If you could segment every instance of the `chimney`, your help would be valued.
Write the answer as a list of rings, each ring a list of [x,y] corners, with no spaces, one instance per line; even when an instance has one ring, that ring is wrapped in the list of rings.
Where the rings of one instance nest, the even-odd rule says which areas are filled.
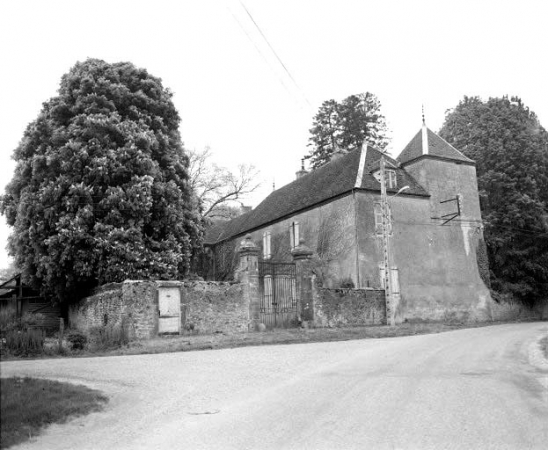
[[[296,171],[296,179],[298,179],[307,174],[308,172],[305,170],[304,165],[304,158],[302,158],[301,161],[301,171],[300,169],[297,173]]]
[[[244,214],[250,212],[252,210],[252,206],[249,206],[241,205],[241,213]]]

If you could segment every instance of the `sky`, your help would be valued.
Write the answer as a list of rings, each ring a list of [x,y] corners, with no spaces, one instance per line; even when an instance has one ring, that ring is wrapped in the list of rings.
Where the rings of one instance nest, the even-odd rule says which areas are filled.
[[[424,104],[426,123],[434,131],[440,130],[446,111],[455,107],[464,96],[496,97],[517,95],[538,116],[543,127],[548,128],[548,3],[544,0],[460,0],[456,1],[358,0],[92,0],[3,0],[0,5],[0,194],[12,177],[15,165],[11,157],[29,123],[37,118],[43,102],[56,95],[61,77],[78,61],[96,57],[111,63],[129,61],[163,80],[163,85],[174,92],[173,100],[182,118],[180,131],[186,148],[200,150],[209,145],[215,163],[234,169],[240,164],[252,164],[260,170],[261,188],[245,202],[255,207],[272,189],[292,181],[303,157],[311,150],[307,146],[312,120],[322,102],[368,91],[378,96],[390,130],[390,153],[396,157],[421,126],[421,109]],[[6,244],[10,229],[0,216],[0,269],[9,263]]]

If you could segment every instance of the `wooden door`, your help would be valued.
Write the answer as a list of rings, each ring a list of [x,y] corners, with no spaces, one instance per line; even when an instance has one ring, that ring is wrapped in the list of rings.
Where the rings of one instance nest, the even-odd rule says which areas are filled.
[[[181,310],[180,306],[181,300],[181,293],[179,287],[158,287],[159,311],[159,323],[158,334],[167,333],[180,334],[181,322]]]

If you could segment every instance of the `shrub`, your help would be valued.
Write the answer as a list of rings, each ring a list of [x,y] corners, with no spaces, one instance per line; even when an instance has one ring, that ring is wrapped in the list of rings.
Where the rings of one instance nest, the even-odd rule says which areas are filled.
[[[83,350],[88,340],[85,334],[78,330],[72,330],[66,335],[66,339],[71,345],[71,349],[76,350]]]
[[[3,346],[7,352],[16,356],[27,356],[42,353],[45,339],[45,332],[40,329],[29,329],[27,330],[12,330],[7,332],[3,341],[2,340]]]
[[[125,315],[119,323],[110,323],[106,325],[93,327],[89,330],[91,340],[95,349],[102,350],[117,348],[128,344],[130,340],[129,331],[129,322]]]
[[[43,315],[40,314],[26,313],[20,318],[17,317],[15,310],[11,309],[0,310],[0,352],[3,354],[8,353],[17,356],[24,356],[42,353],[45,339],[45,331],[36,327],[39,322],[43,320]]]
[[[342,278],[339,283],[339,287],[345,289],[351,289],[355,288],[355,285],[351,277],[345,277],[347,278]]]
[[[17,319],[15,310],[11,308],[4,308],[0,310],[0,334],[3,334],[7,332],[17,328],[19,326],[19,322]]]

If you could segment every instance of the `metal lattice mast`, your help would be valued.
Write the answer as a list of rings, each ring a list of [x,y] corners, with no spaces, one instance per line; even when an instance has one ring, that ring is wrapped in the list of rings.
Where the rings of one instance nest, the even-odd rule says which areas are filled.
[[[382,232],[382,245],[383,253],[384,275],[384,281],[386,308],[387,325],[395,326],[395,317],[393,309],[392,294],[392,290],[390,272],[389,234],[390,222],[390,213],[386,188],[386,175],[385,168],[386,164],[384,156],[381,156],[380,163],[381,195]]]

